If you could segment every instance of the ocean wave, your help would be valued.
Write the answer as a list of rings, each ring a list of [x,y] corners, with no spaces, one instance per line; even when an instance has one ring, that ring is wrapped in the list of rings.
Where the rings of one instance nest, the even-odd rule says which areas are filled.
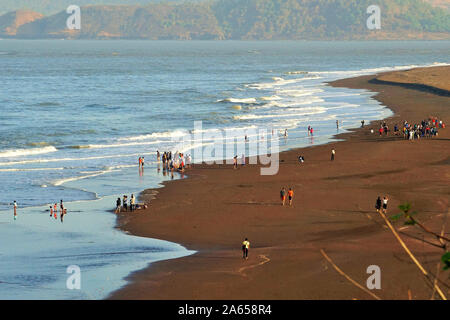
[[[29,146],[36,147],[41,147],[50,146],[50,143],[46,142],[31,142],[26,144]]]
[[[276,93],[280,95],[295,97],[299,97],[311,95],[316,93],[320,93],[323,92],[323,89],[315,88],[317,89],[307,89],[301,88],[299,89],[288,89],[278,90]]]
[[[11,157],[25,156],[32,155],[44,154],[47,153],[55,152],[58,150],[53,146],[47,146],[45,147],[40,148],[24,149],[19,149],[5,150],[0,152],[0,158]]]
[[[326,112],[326,108],[320,107],[316,107],[314,108],[305,108],[299,109],[302,111],[296,112],[291,112],[289,113],[283,112],[275,114],[258,114],[238,115],[233,117],[234,120],[249,120],[266,119],[275,118],[296,117],[308,115],[324,113]]]
[[[60,179],[52,182],[52,185],[57,186],[59,186],[68,182],[70,182],[88,178],[94,177],[108,173],[114,171],[111,169],[106,169],[106,170],[94,172],[86,175],[72,177]]]
[[[251,108],[254,109],[263,109],[275,107],[282,108],[291,108],[297,106],[314,104],[315,103],[321,103],[325,101],[322,98],[314,97],[313,98],[301,100],[301,101],[282,102],[278,101],[272,101],[266,104],[256,107]]]
[[[263,90],[273,89],[273,88],[301,82],[311,80],[317,80],[322,78],[321,76],[315,75],[316,76],[291,79],[286,80],[280,77],[273,77],[274,82],[268,82],[249,84],[247,84],[244,86],[250,89]]]
[[[189,132],[186,130],[179,129],[179,130],[160,132],[155,132],[150,134],[146,134],[137,136],[125,137],[117,139],[120,141],[131,141],[144,140],[158,138],[169,138],[180,137],[185,135]]]
[[[287,71],[289,72],[285,72],[285,74],[290,75],[304,74],[308,74],[310,72],[304,71]]]
[[[63,167],[57,167],[59,168],[16,168],[4,169],[0,169],[0,172],[18,172],[25,171],[23,172],[30,171],[57,171],[66,169]]]
[[[112,155],[94,156],[90,157],[70,158],[56,158],[42,159],[22,160],[18,161],[0,162],[0,166],[6,166],[19,165],[35,163],[45,163],[60,162],[75,161],[79,161],[92,160],[117,158],[126,157],[135,157],[147,155],[155,155],[156,151],[152,152],[145,152],[129,154],[118,154]]]
[[[227,98],[225,99],[217,100],[217,102],[225,102],[236,103],[249,104],[253,104],[257,102],[258,101],[254,98]]]
[[[281,100],[282,98],[276,95],[271,95],[273,96],[265,96],[258,98],[261,100],[268,101]]]
[[[419,65],[406,65],[389,67],[369,68],[357,70],[337,71],[323,71],[311,72],[312,74],[323,75],[351,75],[374,74],[383,72],[396,71],[406,70],[416,68],[423,68],[441,66],[450,66],[450,64],[448,63],[435,62],[431,64]]]

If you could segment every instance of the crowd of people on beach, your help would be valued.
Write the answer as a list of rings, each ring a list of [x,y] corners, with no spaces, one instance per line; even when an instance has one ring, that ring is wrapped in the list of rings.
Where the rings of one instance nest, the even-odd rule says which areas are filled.
[[[59,209],[59,216],[62,224],[64,221],[64,217],[67,213],[67,209],[64,206],[62,198],[60,201]],[[53,204],[55,205],[50,205],[49,208],[50,214],[50,218],[58,219],[58,204],[56,203]]]
[[[146,204],[142,204],[136,203],[136,199],[134,195],[135,194],[131,194],[129,201],[127,195],[123,195],[123,199],[122,200],[119,196],[116,201],[116,206],[115,213],[117,214],[123,212],[129,212],[127,211],[133,212],[140,209],[146,209],[147,205]]]
[[[397,123],[394,126],[393,132],[395,136],[403,135],[404,140],[417,140],[421,138],[432,138],[438,135],[439,129],[445,129],[445,123],[441,120],[436,117],[430,117],[430,118],[423,120],[419,123],[412,124],[405,120],[403,122],[403,126],[401,130]],[[385,122],[381,122],[379,130],[379,136],[383,135],[387,136],[390,131],[389,127]]]
[[[49,206],[50,218],[54,218],[56,221],[58,218],[58,203],[55,202],[54,204]],[[67,213],[67,209],[64,206],[62,198],[60,201],[59,208],[59,218],[62,224],[64,221],[64,217]],[[16,200],[14,200],[10,205],[14,206],[13,207],[13,216],[14,220],[17,220],[18,216],[18,204]]]
[[[161,161],[164,169],[162,170],[184,172],[186,168],[190,168],[192,160],[190,153],[186,155],[177,151],[173,155],[171,151],[163,152],[162,157],[158,149],[157,154],[157,160],[158,166]]]

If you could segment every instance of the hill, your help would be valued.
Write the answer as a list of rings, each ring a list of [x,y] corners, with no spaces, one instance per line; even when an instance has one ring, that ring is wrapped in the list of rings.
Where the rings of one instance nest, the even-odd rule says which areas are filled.
[[[19,27],[23,25],[34,21],[43,18],[42,14],[27,10],[18,10],[20,11],[11,12],[0,17],[0,34],[8,35],[10,36],[15,35]]]
[[[215,1],[188,3],[154,3],[149,5],[97,6],[90,5],[82,7],[82,27],[80,31],[71,31],[66,29],[67,12],[63,11],[19,26],[15,35],[0,33],[2,37],[35,38],[102,39],[106,38],[131,39],[274,39],[402,39],[450,39],[450,12],[444,9],[435,7],[421,0],[219,0]],[[381,7],[382,30],[368,30],[366,23],[368,16],[366,11],[368,6],[376,3]]]

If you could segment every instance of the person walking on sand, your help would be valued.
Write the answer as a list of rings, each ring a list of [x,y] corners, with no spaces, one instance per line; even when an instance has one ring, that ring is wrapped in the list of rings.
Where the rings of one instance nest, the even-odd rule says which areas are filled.
[[[248,259],[248,253],[250,245],[250,241],[249,243],[248,238],[245,238],[245,239],[242,244],[243,258],[244,259]]]
[[[237,169],[237,154],[233,159],[234,170],[235,169]]]
[[[383,210],[383,213],[386,214],[387,212],[387,207],[388,201],[389,199],[385,196],[384,195],[383,202],[383,208],[382,206]]]
[[[334,149],[332,149],[331,154],[331,161],[334,161],[335,157],[335,153],[336,153]]]
[[[12,205],[13,205],[14,216],[14,220],[17,220],[17,208],[18,206],[16,201],[15,199]]]
[[[288,194],[289,202],[289,206],[292,206],[292,202],[294,194],[293,190],[291,189],[293,188],[289,188]]]
[[[283,187],[280,192],[280,197],[282,202],[282,206],[286,205],[285,204],[286,196],[286,191],[284,187]]]
[[[382,201],[379,195],[378,198],[377,198],[375,207],[377,212],[380,212],[382,204]]]

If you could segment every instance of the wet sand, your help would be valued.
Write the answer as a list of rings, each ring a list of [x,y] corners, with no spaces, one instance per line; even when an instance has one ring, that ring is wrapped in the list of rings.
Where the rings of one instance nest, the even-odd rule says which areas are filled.
[[[280,154],[280,170],[276,176],[260,176],[260,165],[250,165],[234,170],[232,165],[198,165],[186,172],[188,179],[167,182],[151,202],[149,190],[143,193],[143,198],[150,202],[149,208],[132,214],[119,214],[118,227],[135,235],[174,241],[199,252],[191,256],[154,263],[128,277],[129,284],[111,295],[109,299],[373,299],[370,295],[353,285],[335,270],[320,253],[320,248],[349,276],[364,286],[369,275],[365,272],[369,265],[378,265],[381,269],[381,289],[373,292],[383,299],[408,299],[408,289],[413,299],[430,299],[432,291],[419,271],[384,224],[374,207],[377,196],[387,195],[389,199],[388,215],[399,213],[397,205],[409,200],[422,223],[439,232],[445,215],[449,207],[450,191],[450,129],[440,130],[438,138],[407,141],[390,133],[387,137],[378,137],[379,120],[369,125],[338,136],[343,141],[284,152]],[[404,119],[414,124],[433,115],[441,118],[446,124],[450,123],[450,98],[435,91],[382,83],[374,80],[376,75],[336,81],[333,86],[368,89],[379,93],[376,98],[396,113],[385,121],[392,130],[397,122],[400,128]],[[435,239],[425,234],[415,226],[404,226],[402,220],[394,223],[406,243],[431,274],[436,274],[436,266],[442,254],[442,249],[424,243],[421,239],[436,243]],[[293,206],[280,206],[279,191],[284,186],[295,190]],[[245,237],[249,238],[251,245],[248,261],[242,259],[241,244]],[[449,274],[440,272],[440,287],[449,296]],[[330,162],[331,149],[336,149],[336,160]],[[298,155],[303,155],[307,161],[300,165],[297,160]],[[449,72],[442,72],[440,76],[448,80]],[[441,72],[439,68],[429,68],[428,72]],[[450,217],[446,227],[447,237],[450,231]]]

